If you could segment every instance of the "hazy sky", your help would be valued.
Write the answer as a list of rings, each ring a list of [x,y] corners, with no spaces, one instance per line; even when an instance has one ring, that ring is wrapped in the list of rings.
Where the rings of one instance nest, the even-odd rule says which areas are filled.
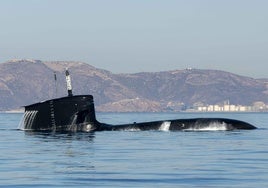
[[[101,68],[117,73],[182,69],[190,67],[204,69],[218,69],[256,78],[268,77],[268,0],[131,0],[0,0],[0,63],[15,58],[25,58],[45,60],[73,60],[86,62],[96,67]]]

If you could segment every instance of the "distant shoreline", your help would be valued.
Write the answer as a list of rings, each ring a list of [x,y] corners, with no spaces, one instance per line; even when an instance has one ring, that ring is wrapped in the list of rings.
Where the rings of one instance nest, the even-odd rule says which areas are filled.
[[[119,111],[112,112],[108,111],[110,112],[100,111],[96,111],[96,113],[109,113],[113,114],[126,113],[157,113],[155,114],[168,113],[181,114],[185,113],[200,114],[220,114],[224,113],[229,114],[238,114],[255,113],[268,113],[268,111],[253,111],[237,112],[209,112],[193,111],[186,111],[170,112],[149,112],[151,111],[143,112],[134,112],[136,111],[130,112],[117,112]],[[12,110],[8,111],[0,111],[1,114],[23,114],[24,112],[24,110]]]
[[[18,113],[24,113],[24,110],[11,110],[7,111],[0,111],[0,113],[15,113],[13,114]]]

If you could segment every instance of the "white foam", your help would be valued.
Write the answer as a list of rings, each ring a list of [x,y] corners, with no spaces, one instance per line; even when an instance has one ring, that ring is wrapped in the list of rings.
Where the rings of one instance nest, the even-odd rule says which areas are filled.
[[[78,116],[79,115],[75,114],[71,122],[71,125],[75,125],[77,121]]]
[[[18,128],[20,130],[24,130],[24,124],[25,118],[25,114],[23,114],[23,116],[21,118]]]
[[[129,131],[131,132],[142,131],[138,128],[126,128],[122,130],[125,131]]]
[[[159,128],[160,131],[165,131],[165,132],[169,131],[169,130],[171,123],[170,121],[164,121]]]
[[[94,130],[94,126],[91,124],[85,124],[87,125],[83,125],[82,130],[84,132],[89,132],[93,130]]]
[[[21,130],[26,130],[31,128],[34,121],[38,112],[39,111],[32,110],[34,111],[26,111],[23,116],[21,120],[18,128]]]
[[[228,130],[227,124],[223,122],[222,123],[218,122],[211,122],[213,123],[209,123],[207,126],[201,125],[194,125],[196,126],[188,129],[185,130],[188,131],[224,131]]]

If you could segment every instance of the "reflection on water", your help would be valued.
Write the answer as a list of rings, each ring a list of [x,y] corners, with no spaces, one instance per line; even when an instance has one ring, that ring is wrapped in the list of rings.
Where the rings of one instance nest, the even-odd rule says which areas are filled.
[[[43,131],[43,132],[25,131],[24,132],[26,136],[29,136],[33,136],[32,137],[44,139],[44,141],[56,141],[60,139],[61,140],[79,140],[84,141],[93,142],[95,136],[95,132],[86,133],[84,132],[75,132],[61,133],[48,131],[48,132]]]
[[[268,187],[268,144],[267,114],[218,114],[213,116],[240,119],[256,125],[260,129],[254,130],[228,131],[170,132],[166,131],[138,131],[134,132],[128,131],[109,131],[90,133],[58,133],[32,132],[17,130],[21,115],[7,114],[0,114],[0,182],[3,187],[120,187],[239,187]],[[99,114],[100,121],[109,123],[130,122],[135,119],[137,122],[149,120],[171,119],[185,117],[196,117],[192,114],[152,114],[116,114],[106,114]],[[164,124],[162,130],[167,130],[168,124]],[[195,116],[200,117],[200,113]]]

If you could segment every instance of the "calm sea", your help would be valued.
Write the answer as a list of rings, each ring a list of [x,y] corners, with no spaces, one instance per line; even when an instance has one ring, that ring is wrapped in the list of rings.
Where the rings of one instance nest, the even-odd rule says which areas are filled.
[[[230,131],[205,131],[179,132],[157,131],[130,131],[60,134],[29,133],[17,130],[22,114],[15,114],[1,113],[0,118],[0,187],[7,187],[185,187],[236,187],[243,188],[268,187],[268,113],[218,113],[214,114],[200,113],[98,113],[97,117],[102,122],[118,124],[122,123],[169,119],[200,117],[218,117],[233,118],[249,122],[260,128],[256,130]]]

